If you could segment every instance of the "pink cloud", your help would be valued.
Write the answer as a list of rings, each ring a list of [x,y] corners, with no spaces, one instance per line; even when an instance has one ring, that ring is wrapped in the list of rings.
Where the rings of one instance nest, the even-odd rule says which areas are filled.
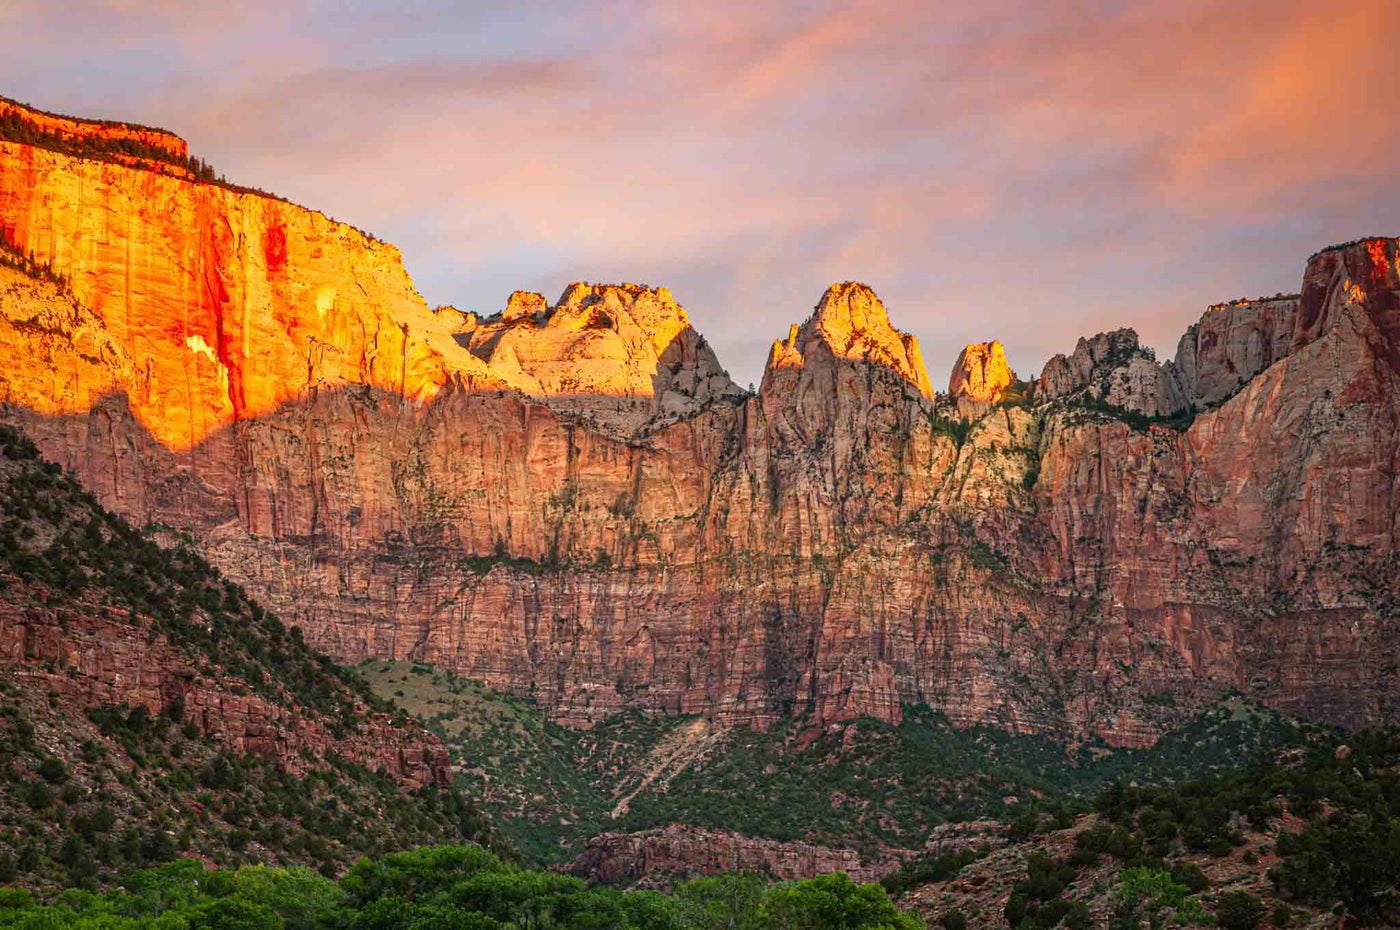
[[[57,16],[23,12],[30,47],[0,65],[0,78],[60,84],[75,66],[119,48],[174,50],[140,67],[127,58],[110,67],[147,81],[124,115],[97,93],[111,80],[83,83],[62,94],[63,107],[169,125],[235,179],[275,190],[398,241],[429,300],[493,308],[515,287],[557,291],[568,278],[622,278],[669,284],[742,381],[756,380],[766,342],[809,309],[831,279],[866,278],[885,298],[897,323],[918,333],[937,382],[964,340],[1001,337],[1025,371],[1097,328],[1135,323],[1163,349],[1210,300],[1296,287],[1303,256],[1326,241],[1377,231],[1400,214],[1394,26],[1382,0],[1183,2],[1148,5],[990,0],[978,4],[612,3],[596,7],[361,7],[329,18],[293,2],[179,16],[135,0],[116,10],[93,4],[76,40]]]

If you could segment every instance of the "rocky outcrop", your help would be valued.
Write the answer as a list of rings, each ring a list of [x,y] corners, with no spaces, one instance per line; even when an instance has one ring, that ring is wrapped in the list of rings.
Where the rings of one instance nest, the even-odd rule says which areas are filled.
[[[1180,386],[1182,402],[1199,410],[1211,407],[1230,397],[1255,376],[1291,352],[1299,307],[1299,298],[1280,296],[1272,299],[1240,300],[1210,307],[1198,323],[1190,326],[1179,342],[1174,365]]]
[[[50,456],[71,468],[112,508],[187,531],[214,561],[334,657],[424,660],[540,702],[558,720],[584,725],[626,706],[761,726],[793,713],[818,724],[870,714],[894,722],[908,703],[927,702],[954,722],[1143,746],[1231,687],[1300,715],[1349,724],[1395,720],[1398,509],[1395,240],[1367,240],[1311,260],[1285,355],[1283,309],[1227,326],[1234,349],[1216,350],[1198,326],[1190,377],[1154,362],[1129,330],[1097,336],[1045,366],[1032,408],[991,403],[969,424],[932,391],[915,339],[894,329],[876,295],[860,284],[834,284],[808,319],[774,343],[758,396],[738,397],[680,310],[660,289],[574,285],[552,309],[541,295],[518,293],[498,318],[425,307],[390,247],[293,205],[11,144],[0,144],[0,227],[72,280],[72,295],[0,268],[0,354],[0,399]],[[1184,430],[1145,425],[1114,410],[1157,417],[1187,408],[1191,396],[1213,406]],[[1229,377],[1265,365],[1227,397]]]
[[[963,349],[954,365],[950,378],[948,392],[950,396],[955,398],[964,396],[971,400],[979,402],[994,402],[1000,399],[1005,390],[1016,381],[1015,373],[1011,370],[1006,360],[1003,347],[1000,342],[994,340],[989,342],[968,345]]]
[[[1000,847],[1006,845],[1009,826],[1005,821],[987,820],[973,820],[941,824],[931,830],[925,842],[923,852],[934,857],[958,851]]]
[[[484,320],[464,319],[456,339],[488,364],[501,379],[557,411],[578,414],[586,425],[627,436],[693,415],[716,401],[733,400],[743,396],[666,288],[653,289],[635,285],[613,285],[570,284],[554,308],[547,305],[542,295],[516,291],[502,313]]]
[[[1067,400],[1083,397],[1151,417],[1168,416],[1180,410],[1184,405],[1179,379],[1158,364],[1150,351],[1140,346],[1137,333],[1126,328],[1107,333],[1100,333],[1089,339],[1081,338],[1071,356],[1056,355],[1046,365],[1039,379],[1037,397],[1044,400]]]
[[[240,754],[253,754],[276,762],[297,775],[331,752],[414,787],[430,784],[448,786],[453,780],[447,750],[432,735],[392,724],[389,716],[358,707],[365,719],[354,732],[333,732],[325,719],[311,709],[274,703],[252,691],[246,681],[217,668],[195,661],[154,629],[151,619],[112,607],[95,598],[63,599],[10,582],[0,598],[0,668],[32,692],[59,696],[79,707],[125,706],[146,708],[154,718],[178,704],[182,719],[196,724],[200,732]]]
[[[589,880],[630,887],[669,887],[672,883],[692,877],[727,872],[756,872],[776,881],[802,879],[833,872],[843,872],[858,883],[874,882],[898,868],[899,861],[892,859],[876,864],[864,862],[856,850],[831,848],[800,842],[781,842],[680,825],[635,833],[606,833],[589,840],[568,871]]]

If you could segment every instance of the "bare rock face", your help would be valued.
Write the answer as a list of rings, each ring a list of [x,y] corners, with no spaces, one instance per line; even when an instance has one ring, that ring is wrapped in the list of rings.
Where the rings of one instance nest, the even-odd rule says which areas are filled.
[[[808,463],[831,454],[833,471],[846,474],[878,444],[871,432],[907,428],[910,412],[931,405],[933,393],[916,339],[893,328],[879,299],[863,284],[846,282],[829,287],[810,317],[802,325],[791,325],[786,341],[776,340],[771,348],[760,390],[762,421],[775,454],[792,454]],[[803,457],[798,450],[813,453]]]
[[[508,384],[562,412],[580,415],[585,423],[623,436],[693,415],[712,402],[738,399],[742,394],[666,288],[652,289],[635,285],[612,286],[575,283],[567,288],[556,306],[549,308],[541,294],[515,292],[501,314],[478,322],[457,338]]]
[[[1003,347],[999,341],[993,341],[969,345],[962,350],[954,366],[950,377],[948,393],[954,398],[965,396],[971,400],[981,402],[994,402],[1000,399],[1004,391],[1014,383],[1016,379],[1006,360]]]
[[[971,421],[987,414],[1016,382],[1016,376],[1007,363],[1002,345],[998,341],[968,345],[960,354],[950,376],[948,396],[957,409],[958,416]]]
[[[1038,383],[1037,398],[1049,400],[1066,399],[1083,396],[1147,416],[1169,416],[1184,406],[1178,379],[1159,366],[1151,353],[1140,346],[1136,332],[1126,328],[1107,333],[1101,333],[1090,339],[1080,338],[1073,355],[1056,355],[1046,364]]]
[[[923,397],[932,397],[932,390],[916,339],[910,334],[900,332],[890,324],[885,308],[873,291],[859,282],[845,282],[829,287],[811,316],[802,326],[790,332],[787,346],[775,341],[768,367],[786,368],[802,364],[807,351],[828,352],[834,358],[880,365],[896,373],[915,387]]]
[[[10,118],[22,120],[30,125],[34,131],[70,142],[134,143],[148,148],[169,161],[159,161],[125,153],[118,155],[120,162],[180,177],[190,177],[188,169],[180,164],[189,157],[187,142],[176,135],[164,130],[118,122],[80,119],[41,111],[0,96],[0,119]]]
[[[678,880],[724,872],[756,872],[776,881],[796,880],[839,871],[858,883],[874,882],[898,868],[899,860],[887,860],[877,864],[864,862],[856,850],[831,848],[800,842],[786,843],[682,825],[675,825],[636,833],[606,833],[590,840],[568,870],[574,875],[595,881],[630,887],[668,887]]]
[[[121,354],[121,364],[100,380],[54,381],[44,402],[52,412],[84,414],[101,398],[121,390],[140,425],[166,448],[188,449],[234,423],[272,413],[287,401],[317,390],[362,383],[419,402],[434,397],[451,382],[505,387],[480,360],[454,341],[450,323],[427,309],[404,272],[397,250],[313,212],[280,201],[0,141],[0,227],[9,241],[69,278],[75,300],[101,321],[103,335]]]
[[[1179,364],[1158,367],[1128,330],[1096,336],[1045,366],[1032,410],[997,404],[950,429],[951,404],[935,399],[915,340],[895,329],[875,294],[857,283],[833,285],[807,320],[773,345],[758,397],[740,397],[665,290],[574,284],[552,309],[541,295],[517,292],[498,318],[425,307],[390,247],[293,205],[135,169],[0,142],[0,229],[72,280],[71,293],[0,267],[0,403],[50,457],[73,469],[104,503],[139,522],[157,520],[191,534],[210,559],[336,659],[420,659],[540,702],[557,720],[585,725],[627,706],[763,727],[788,714],[819,723],[868,715],[897,722],[906,703],[926,702],[956,723],[1144,746],[1232,688],[1305,717],[1349,724],[1396,721],[1400,579],[1396,558],[1399,329],[1394,240],[1373,238],[1310,260],[1293,322],[1284,307],[1208,313]],[[1157,417],[1195,404],[1216,405],[1183,431],[1125,421],[1113,407]]]
[[[135,618],[93,598],[56,607],[24,605],[16,594],[29,593],[44,602],[46,592],[11,587],[0,601],[0,666],[35,692],[69,696],[85,706],[143,706],[155,717],[178,701],[186,719],[196,724],[202,733],[235,751],[273,760],[295,774],[309,770],[306,754],[319,759],[331,751],[373,770],[381,770],[411,787],[452,784],[451,764],[446,748],[432,735],[392,725],[388,716],[359,706],[366,719],[355,733],[334,733],[314,709],[278,705],[252,691],[244,680],[199,666],[157,631],[148,617]]]
[[[1255,376],[1291,352],[1299,308],[1298,297],[1278,297],[1273,299],[1241,300],[1210,307],[1198,323],[1190,327],[1179,342],[1175,362],[1184,399],[1193,407],[1204,410],[1230,397]]]

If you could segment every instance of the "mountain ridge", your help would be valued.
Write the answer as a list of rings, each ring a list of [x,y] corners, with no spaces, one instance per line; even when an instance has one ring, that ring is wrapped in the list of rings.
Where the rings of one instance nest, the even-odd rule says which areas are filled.
[[[70,312],[17,271],[0,288],[0,348],[32,363],[0,375],[6,415],[132,519],[175,525],[338,660],[418,658],[545,703],[558,720],[584,726],[625,706],[763,727],[794,713],[814,727],[867,715],[898,722],[902,705],[927,702],[959,723],[1143,746],[1233,687],[1300,715],[1353,725],[1394,719],[1388,698],[1395,540],[1396,240],[1370,239],[1313,258],[1296,304],[1208,311],[1177,359],[1159,366],[1130,331],[1101,335],[1048,365],[1030,390],[969,409],[933,391],[915,339],[894,329],[876,295],[854,281],[832,286],[810,317],[774,345],[758,396],[737,392],[697,332],[674,361],[642,342],[590,355],[644,299],[680,334],[695,332],[668,293],[589,286],[556,304],[519,292],[496,323],[425,307],[392,248],[280,201],[0,141],[0,230],[68,280],[79,306]],[[607,378],[627,370],[614,394],[575,391],[572,373],[586,362]],[[566,373],[520,388],[505,359]]]

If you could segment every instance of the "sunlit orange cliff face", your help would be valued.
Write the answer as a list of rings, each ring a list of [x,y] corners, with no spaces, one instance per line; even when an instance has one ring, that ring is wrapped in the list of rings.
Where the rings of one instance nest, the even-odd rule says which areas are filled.
[[[0,229],[9,241],[70,279],[74,297],[101,323],[104,365],[54,375],[48,387],[22,399],[45,413],[84,413],[102,394],[122,388],[140,422],[164,445],[183,450],[234,421],[267,414],[292,397],[324,385],[362,382],[418,399],[431,398],[455,375],[472,382],[485,378],[485,366],[455,342],[441,320],[428,311],[404,271],[397,251],[321,214],[264,197],[0,141]]]
[[[173,159],[186,159],[189,154],[187,143],[177,135],[163,130],[117,122],[84,120],[43,112],[0,96],[0,119],[11,117],[25,121],[39,132],[56,134],[70,141],[97,139],[108,141],[130,141],[161,150]]]
[[[33,383],[14,398],[48,414],[82,413],[107,391],[124,390],[138,421],[169,449],[188,449],[229,423],[269,414],[290,399],[321,388],[361,384],[420,401],[431,400],[451,382],[471,389],[516,388],[527,394],[642,399],[633,427],[663,406],[674,413],[690,412],[691,400],[738,393],[667,290],[571,285],[556,310],[540,300],[527,314],[518,294],[503,313],[482,321],[443,307],[431,312],[413,287],[396,249],[321,214],[272,198],[0,141],[0,235],[68,279],[78,303],[98,319],[87,339],[103,341],[103,364],[50,377],[47,388]],[[67,138],[123,136],[121,126],[34,115],[38,126],[59,125]],[[135,129],[129,133],[184,155],[184,142],[163,131]]]
[[[185,530],[217,564],[338,660],[415,658],[535,699],[559,720],[583,725],[628,706],[764,727],[793,713],[812,724],[870,715],[897,722],[907,703],[927,702],[954,722],[1143,746],[1233,687],[1290,712],[1343,723],[1400,722],[1398,667],[1375,643],[1396,641],[1400,507],[1400,277],[1396,239],[1375,238],[1323,251],[1308,261],[1300,296],[1219,305],[1183,334],[1175,359],[1159,364],[1129,329],[1094,335],[1048,363],[1028,391],[1017,384],[996,341],[964,349],[945,395],[934,392],[916,340],[896,328],[875,293],[854,281],[833,285],[806,319],[774,342],[757,397],[737,388],[669,291],[636,285],[570,285],[556,303],[522,290],[488,318],[423,304],[392,247],[301,206],[82,154],[81,133],[123,133],[122,127],[62,118],[47,148],[0,138],[0,233],[65,284],[0,263],[0,416],[22,427],[115,510]],[[184,147],[158,130],[142,145]]]

